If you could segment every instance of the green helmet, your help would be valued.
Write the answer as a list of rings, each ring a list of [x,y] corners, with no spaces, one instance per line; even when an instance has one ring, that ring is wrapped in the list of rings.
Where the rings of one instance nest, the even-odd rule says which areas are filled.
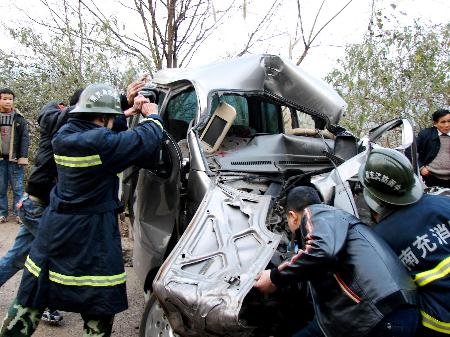
[[[88,86],[84,89],[76,106],[69,114],[104,114],[119,115],[123,113],[121,109],[119,93],[111,86],[103,84],[96,83]]]
[[[378,148],[371,151],[365,164],[360,167],[359,174],[359,180],[364,187],[364,197],[369,207],[379,213],[387,206],[392,205],[408,205],[416,202],[423,196],[423,187],[418,177],[414,174],[412,166],[408,159],[402,154],[395,150],[383,148]]]

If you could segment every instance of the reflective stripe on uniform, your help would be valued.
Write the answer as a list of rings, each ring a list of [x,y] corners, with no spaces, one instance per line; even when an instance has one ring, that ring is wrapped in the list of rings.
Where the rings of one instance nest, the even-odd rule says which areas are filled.
[[[441,278],[449,274],[450,270],[450,257],[448,257],[442,261],[434,268],[430,270],[417,274],[414,279],[415,283],[419,286],[423,286],[431,282]]]
[[[162,131],[163,129],[163,127],[160,121],[156,119],[152,118],[144,118],[142,122],[150,121],[154,123],[159,126]]]
[[[428,314],[421,310],[422,322],[423,325],[428,328],[445,334],[450,334],[450,323],[442,322],[432,317]]]
[[[33,262],[29,256],[27,256],[26,260],[24,265],[30,273],[32,273],[35,277],[39,277],[39,276],[41,269]]]
[[[70,276],[57,273],[53,271],[49,271],[49,279],[54,282],[65,285],[76,286],[113,286],[127,282],[126,281],[126,272],[117,275],[105,276]]]
[[[56,155],[56,153],[54,156],[56,164],[64,166],[73,167],[88,167],[95,166],[103,164],[102,163],[100,156],[101,155],[93,155],[81,157],[73,157]]]

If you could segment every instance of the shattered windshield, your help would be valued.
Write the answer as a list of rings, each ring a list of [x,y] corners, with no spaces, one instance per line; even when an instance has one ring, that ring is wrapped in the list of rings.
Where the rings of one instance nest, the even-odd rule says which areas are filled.
[[[281,111],[280,106],[270,102],[262,100],[257,96],[247,96],[227,94],[220,97],[214,94],[211,105],[211,111],[215,111],[221,101],[228,103],[236,109],[236,117],[231,128],[228,132],[227,136],[250,137],[260,133],[271,134],[283,133],[283,127]]]

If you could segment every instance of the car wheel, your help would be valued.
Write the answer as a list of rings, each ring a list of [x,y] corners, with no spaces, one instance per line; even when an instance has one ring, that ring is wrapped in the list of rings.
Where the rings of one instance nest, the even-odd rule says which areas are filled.
[[[139,336],[142,337],[179,337],[179,335],[174,332],[168,320],[168,319],[155,295],[152,293],[149,299],[146,304],[140,325]]]

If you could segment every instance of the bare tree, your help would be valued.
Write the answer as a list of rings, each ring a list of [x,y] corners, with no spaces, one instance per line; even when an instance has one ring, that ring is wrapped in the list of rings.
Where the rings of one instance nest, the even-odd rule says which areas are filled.
[[[75,62],[80,59],[79,55],[91,44],[101,48],[117,48],[140,61],[151,74],[156,69],[167,67],[179,67],[188,64],[199,47],[234,11],[241,7],[236,4],[238,0],[227,1],[228,5],[220,10],[214,8],[213,0],[133,0],[133,2],[122,3],[123,9],[132,13],[126,21],[133,20],[142,23],[142,32],[125,32],[125,24],[120,22],[113,16],[108,16],[100,6],[98,0],[58,0],[52,2],[48,0],[40,0],[41,4],[46,8],[49,14],[46,18],[39,17],[26,9],[21,10],[31,22],[40,26],[53,36],[64,36],[68,38],[72,57],[70,61]],[[82,65],[78,63],[77,67],[80,74]]]
[[[120,3],[127,16],[125,24],[104,10],[105,3],[100,4],[98,0],[40,0],[50,13],[50,20],[37,17],[30,13],[26,13],[30,20],[41,25],[54,34],[66,36],[77,43],[70,43],[69,47],[73,55],[71,60],[82,60],[80,56],[89,45],[107,49],[117,49],[137,60],[150,75],[157,69],[187,66],[207,39],[217,32],[220,27],[228,23],[231,17],[242,14],[247,23],[247,28],[252,27],[246,36],[239,36],[241,41],[234,53],[223,49],[223,54],[240,56],[249,53],[267,50],[271,40],[282,35],[287,35],[286,30],[277,29],[274,23],[277,19],[283,20],[280,14],[287,3],[281,0],[271,0],[262,6],[260,0],[225,0],[142,0],[124,1]],[[294,59],[294,51],[298,45],[303,44],[303,51],[296,61],[297,65],[302,62],[320,34],[353,0],[350,0],[322,26],[318,27],[318,19],[327,0],[322,0],[309,33],[305,32],[302,14],[301,0],[297,0],[298,15],[294,38],[289,41],[289,58]],[[126,25],[130,26],[129,21],[133,21],[133,28],[140,27],[139,31],[126,30]],[[83,65],[80,63],[75,66],[81,75]],[[247,19],[251,15],[253,19]]]
[[[272,25],[272,18],[276,15],[277,11],[281,5],[281,0],[274,0],[271,4],[266,12],[262,15],[260,19],[254,27],[252,31],[248,34],[247,39],[244,44],[240,52],[237,53],[237,56],[241,56],[245,54],[250,53],[252,48],[256,45],[260,45],[267,41],[272,39],[277,36],[281,35],[283,34],[279,32],[273,33],[268,33]],[[247,16],[247,8],[248,4],[246,0],[243,0],[243,12],[244,20]]]
[[[123,3],[124,7],[135,12],[142,23],[143,31],[143,37],[136,34],[132,36],[125,34],[121,28],[102,13],[93,0],[80,0],[81,4],[95,17],[98,23],[110,30],[122,47],[134,53],[139,52],[142,57],[148,56],[156,69],[178,67],[188,64],[199,47],[217,28],[223,22],[230,16],[231,11],[237,8],[235,0],[229,2],[227,6],[219,11],[215,8],[212,0],[133,0],[133,6]]]
[[[250,4],[245,0],[241,4],[238,0],[222,1],[222,7],[219,11],[212,0],[134,0],[134,7],[127,7],[139,14],[145,36],[146,46],[156,69],[176,67],[181,67],[189,64],[201,45],[229,18],[238,13],[241,9],[244,20],[247,16],[247,9]],[[280,6],[281,0],[273,0],[268,10],[262,14],[259,22],[248,35],[237,55],[240,56],[250,52],[251,48],[280,34],[261,35],[261,31],[266,31],[271,24],[277,8]],[[103,25],[108,25],[108,19],[101,15],[93,0],[79,0]],[[119,27],[108,26],[126,48],[130,48],[130,40],[124,35],[119,33]]]
[[[51,20],[46,20],[34,17],[31,13],[26,13],[29,19],[48,29],[54,33],[68,35],[81,40],[78,52],[87,45],[92,44],[99,46],[117,47],[140,61],[151,75],[156,70],[164,68],[181,67],[188,65],[204,42],[214,34],[220,26],[226,24],[230,18],[240,13],[246,19],[249,8],[260,12],[257,1],[239,0],[216,1],[212,0],[134,0],[130,2],[121,1],[124,11],[132,12],[128,19],[140,22],[141,32],[131,32],[125,30],[125,25],[112,16],[108,16],[97,0],[57,0],[56,3],[48,0],[39,0],[47,9],[51,15]],[[271,0],[267,11],[256,17],[257,22],[249,33],[236,55],[240,56],[252,51],[280,33],[269,33],[272,21],[281,5],[282,0]],[[89,34],[89,30],[100,30],[108,33],[108,40]],[[66,10],[61,14],[60,8]]]
[[[297,11],[298,13],[294,39],[290,41],[289,48],[289,58],[294,59],[293,53],[295,48],[301,41],[303,45],[303,50],[299,57],[295,59],[298,66],[304,59],[310,50],[313,46],[313,44],[321,32],[343,11],[353,0],[350,0],[333,15],[322,25],[320,27],[316,27],[320,14],[324,6],[326,0],[322,0],[318,10],[317,11],[311,28],[309,33],[305,32],[302,14],[301,1],[297,0]]]

